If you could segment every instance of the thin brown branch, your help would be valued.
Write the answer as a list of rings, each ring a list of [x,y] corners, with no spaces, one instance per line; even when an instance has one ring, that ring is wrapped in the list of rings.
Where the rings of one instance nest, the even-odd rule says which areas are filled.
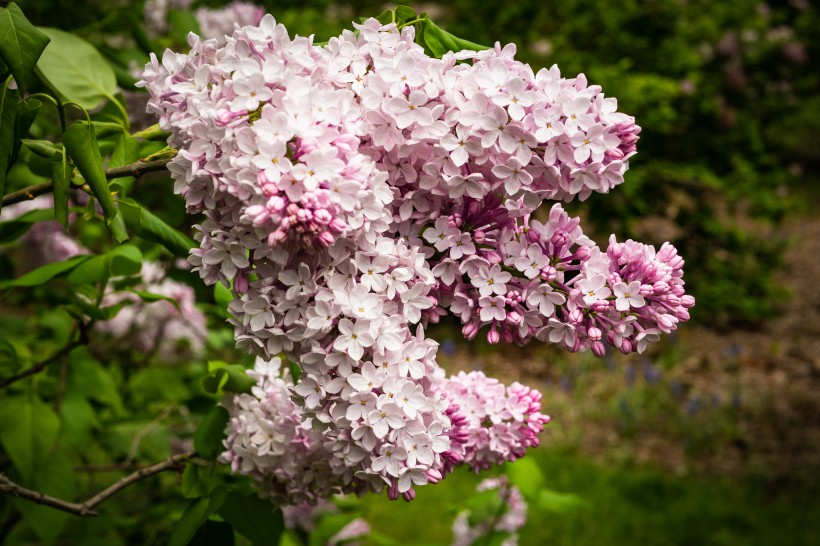
[[[29,500],[35,503],[48,506],[80,516],[97,516],[98,513],[80,504],[68,502],[39,492],[22,487],[8,479],[4,474],[0,473],[0,492],[13,496]]]
[[[73,468],[75,472],[96,473],[100,473],[123,472],[131,470],[137,470],[147,467],[139,463],[111,463],[109,464],[83,464],[75,465]]]
[[[53,191],[53,182],[43,183],[44,184],[33,185],[8,194],[3,197],[2,204],[4,206],[30,200]]]
[[[141,160],[131,164],[123,166],[111,168],[106,171],[106,178],[111,179],[131,176],[138,177],[151,172],[156,172],[164,170],[172,158],[163,158],[144,162]],[[5,206],[33,199],[38,196],[53,192],[53,182],[48,182],[43,184],[33,185],[8,194],[3,197],[2,206]]]
[[[0,390],[10,385],[25,378],[40,372],[53,363],[59,361],[77,347],[84,345],[88,343],[87,328],[85,324],[79,322],[79,327],[80,335],[78,339],[70,343],[51,356],[35,365],[17,374],[0,381]]]
[[[79,516],[98,516],[94,508],[120,491],[137,482],[164,471],[178,468],[181,463],[194,456],[192,452],[172,456],[165,460],[151,466],[143,468],[121,479],[82,503],[74,503],[46,495],[40,492],[25,488],[9,480],[4,474],[0,473],[0,492],[25,499]]]
[[[119,167],[115,167],[107,170],[106,175],[107,179],[112,179],[133,176],[138,178],[145,174],[153,172],[158,172],[166,169],[166,165],[174,158],[163,158],[150,161],[143,161],[141,160],[131,164]]]
[[[83,503],[83,506],[89,509],[93,508],[120,491],[133,484],[146,478],[164,471],[178,468],[180,464],[194,456],[195,452],[189,452],[172,456],[165,460],[151,466],[138,470],[131,474],[123,478]]]

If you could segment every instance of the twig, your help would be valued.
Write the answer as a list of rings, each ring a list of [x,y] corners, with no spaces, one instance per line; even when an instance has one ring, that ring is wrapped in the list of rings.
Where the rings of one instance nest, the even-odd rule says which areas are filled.
[[[141,441],[149,434],[158,427],[161,422],[176,408],[176,403],[172,403],[162,409],[160,413],[149,423],[144,428],[137,432],[132,440],[127,457],[124,462],[127,463],[131,463],[136,457]]]
[[[44,184],[33,185],[8,194],[3,197],[2,204],[4,206],[30,200],[53,191],[53,182],[43,183]]]
[[[97,464],[80,464],[73,466],[74,472],[99,473],[121,472],[137,470],[147,467],[137,462],[129,463],[121,463]]]
[[[87,328],[83,323],[79,323],[80,338],[70,343],[55,354],[35,365],[17,374],[5,379],[0,380],[0,390],[18,381],[42,371],[51,364],[59,360],[63,357],[67,355],[73,350],[78,347],[88,343]]]
[[[121,479],[82,503],[72,503],[22,487],[8,479],[4,474],[0,472],[0,492],[25,499],[79,516],[98,516],[97,512],[93,509],[98,505],[120,491],[137,482],[164,471],[177,468],[180,463],[194,456],[192,452],[172,456],[165,460],[151,466],[143,468]]]
[[[163,158],[144,162],[141,160],[131,164],[123,166],[111,168],[106,171],[106,178],[111,179],[126,177],[130,176],[139,177],[147,173],[160,171],[164,170],[172,158]],[[43,184],[33,185],[14,192],[10,193],[3,197],[2,206],[5,206],[33,199],[38,196],[53,192],[53,182],[48,182]]]
[[[143,161],[141,160],[131,164],[123,166],[111,168],[106,171],[106,178],[111,179],[133,176],[138,178],[147,173],[165,170],[166,166],[173,158],[162,158],[150,161]]]
[[[93,508],[123,489],[135,483],[153,475],[172,469],[177,468],[179,464],[194,456],[195,452],[189,452],[172,456],[165,460],[153,465],[139,470],[123,478],[83,503],[83,507]]]

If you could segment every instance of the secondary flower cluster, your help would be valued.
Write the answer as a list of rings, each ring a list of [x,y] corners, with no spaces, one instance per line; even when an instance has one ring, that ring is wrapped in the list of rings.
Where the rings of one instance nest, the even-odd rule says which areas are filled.
[[[294,390],[317,396],[319,392],[338,391],[331,383],[336,383],[351,393],[334,397],[329,416],[336,420],[332,423],[314,411],[315,422],[305,418],[305,408],[292,399],[293,381],[278,357],[267,362],[259,358],[254,369],[247,372],[258,382],[250,394],[241,394],[225,401],[231,416],[227,450],[221,457],[235,471],[253,476],[261,493],[275,502],[288,505],[315,504],[335,494],[387,490],[389,498],[412,500],[415,495],[413,487],[439,481],[458,464],[465,464],[477,470],[522,456],[526,447],[537,445],[537,435],[549,419],[540,414],[539,394],[519,384],[507,388],[477,372],[444,378],[440,367],[422,381],[404,380],[375,369],[369,362],[359,372],[321,384],[314,380],[298,383]]]
[[[623,351],[639,350],[685,318],[693,300],[682,292],[681,260],[669,245],[658,251],[630,241],[601,252],[557,204],[544,224],[530,217],[544,199],[581,199],[621,183],[640,128],[585,78],[562,79],[556,67],[536,73],[514,58],[514,46],[431,58],[413,41],[414,30],[369,20],[319,48],[308,38],[292,38],[268,15],[256,27],[239,28],[224,46],[192,36],[188,55],[166,52],[161,63],[153,56],[142,77],[151,95],[149,106],[180,151],[169,167],[190,212],[205,214],[190,261],[206,282],[231,285],[235,298],[229,307],[238,345],[268,360],[282,353],[302,367],[291,408],[285,386],[271,379],[279,394],[242,397],[233,403],[245,421],[235,419],[227,456],[236,469],[286,488],[276,494],[290,503],[315,500],[337,490],[387,490],[390,497],[414,498],[413,486],[437,481],[457,463],[480,468],[522,456],[548,419],[540,413],[540,395],[517,384],[507,389],[479,374],[446,379],[435,361],[437,343],[425,337],[423,325],[451,312],[462,320],[468,339],[488,326],[488,340],[523,343],[535,338],[602,355],[605,342]],[[303,423],[305,453],[294,463],[306,477],[280,479],[283,463],[256,462],[260,449],[252,438],[263,417],[284,428]]]

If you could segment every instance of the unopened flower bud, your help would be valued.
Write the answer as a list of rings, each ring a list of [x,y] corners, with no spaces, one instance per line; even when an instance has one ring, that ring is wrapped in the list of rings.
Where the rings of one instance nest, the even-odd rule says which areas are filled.
[[[497,344],[500,340],[500,335],[497,330],[495,325],[487,332],[487,339],[488,343],[493,344]]]

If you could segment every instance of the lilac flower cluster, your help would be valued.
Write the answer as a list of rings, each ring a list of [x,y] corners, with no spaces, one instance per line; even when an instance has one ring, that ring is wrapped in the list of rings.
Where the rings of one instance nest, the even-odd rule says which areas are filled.
[[[283,354],[303,370],[289,400],[287,386],[270,376],[254,396],[244,395],[233,402],[232,434],[225,457],[237,470],[277,484],[271,496],[292,502],[314,502],[332,492],[387,489],[389,497],[413,499],[415,486],[438,481],[458,463],[480,468],[522,456],[548,419],[540,413],[540,394],[517,384],[507,388],[477,373],[446,379],[435,360],[438,343],[424,336],[424,326],[450,311],[461,319],[468,339],[487,325],[488,340],[523,343],[535,338],[602,355],[605,342],[627,352],[640,349],[685,318],[693,300],[682,292],[681,261],[670,245],[658,251],[630,241],[601,252],[557,204],[544,224],[530,217],[544,199],[581,199],[621,183],[640,129],[583,76],[562,79],[556,67],[536,73],[514,58],[514,46],[431,58],[413,41],[414,30],[369,20],[318,48],[310,38],[293,38],[268,15],[256,27],[238,28],[224,46],[192,36],[188,55],[166,52],[161,63],[153,56],[140,83],[150,91],[149,107],[180,152],[169,166],[190,213],[205,213],[190,260],[205,282],[231,285],[235,298],[229,306],[238,346],[269,360]],[[292,474],[279,459],[293,440],[300,445]],[[277,449],[257,431],[289,429],[276,437]]]
[[[493,465],[522,457],[528,447],[538,446],[538,435],[550,418],[540,413],[541,393],[516,382],[507,388],[496,379],[486,377],[482,372],[460,373],[447,379],[442,387],[448,398],[458,403],[458,413],[466,418],[464,429],[467,434],[466,441],[458,446],[466,463],[475,471],[488,469]]]
[[[549,418],[540,414],[540,394],[516,383],[508,388],[475,372],[444,379],[442,369],[436,368],[431,377],[421,381],[396,379],[366,363],[358,373],[336,378],[322,386],[314,379],[294,385],[289,372],[277,356],[269,361],[258,358],[254,369],[247,373],[257,381],[251,392],[224,400],[231,416],[226,448],[220,459],[231,465],[233,471],[253,476],[263,496],[285,505],[317,504],[335,494],[387,490],[389,497],[411,500],[416,496],[413,487],[439,481],[457,465],[466,464],[476,470],[523,456],[525,447],[538,445],[537,435]],[[328,415],[311,408],[307,400],[292,400],[292,390],[318,397],[321,391],[339,392],[329,383],[336,383],[350,394],[336,396]]]

